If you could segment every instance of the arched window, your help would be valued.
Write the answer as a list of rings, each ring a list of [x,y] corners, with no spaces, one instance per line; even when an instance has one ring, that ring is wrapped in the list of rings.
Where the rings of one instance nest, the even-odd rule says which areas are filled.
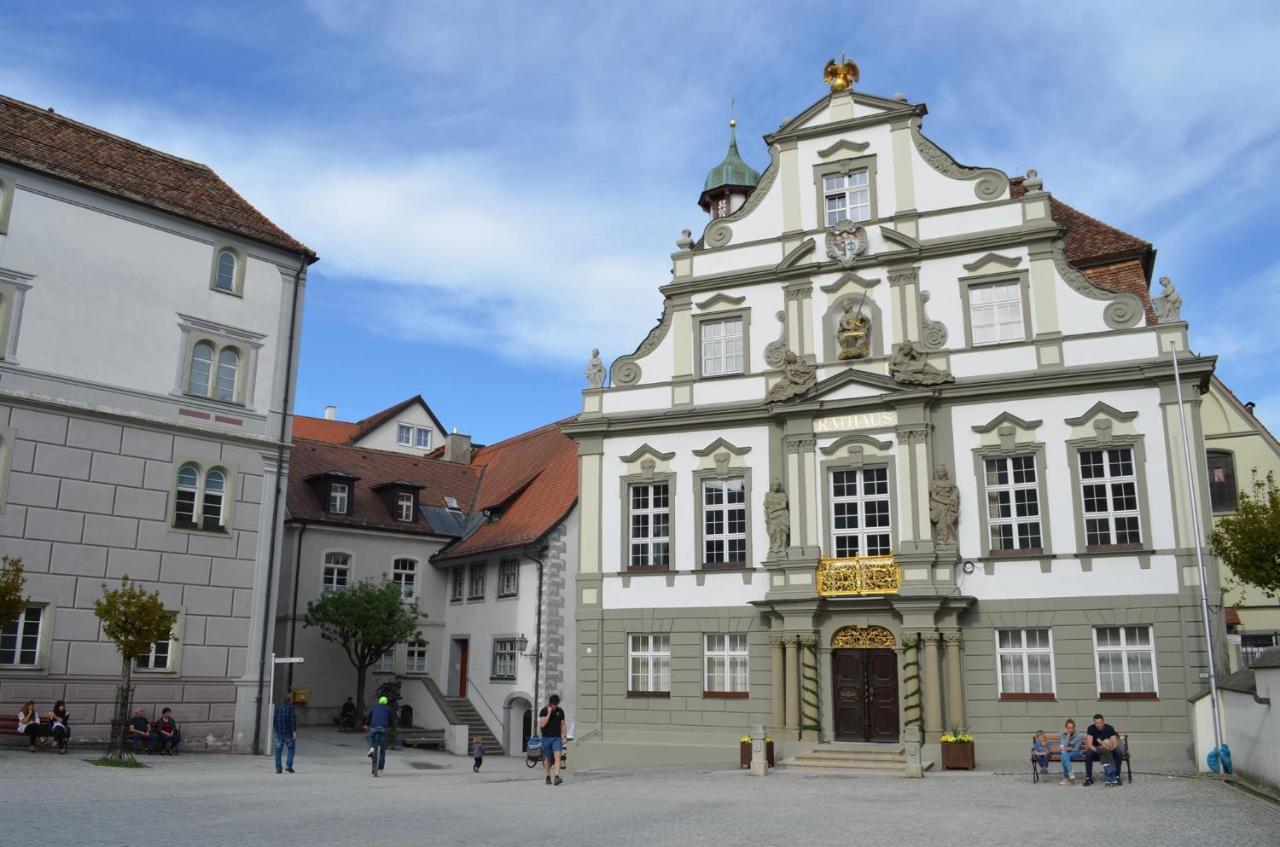
[[[178,470],[176,489],[174,522],[176,526],[195,527],[196,506],[199,493],[199,471],[194,465],[184,465]]]
[[[222,349],[218,355],[218,362],[215,395],[216,399],[224,401],[234,401],[236,396],[237,376],[240,358],[237,350],[231,346]]]
[[[235,291],[235,283],[237,267],[237,256],[231,249],[224,248],[218,252],[216,260],[214,287],[220,290],[231,292]]]
[[[226,478],[225,473],[219,469],[213,469],[207,473],[204,486],[204,493],[202,513],[202,528],[208,530],[222,529],[224,522],[224,502]]]
[[[210,379],[214,354],[214,347],[212,343],[202,340],[193,347],[189,373],[188,393],[200,396],[209,396]]]

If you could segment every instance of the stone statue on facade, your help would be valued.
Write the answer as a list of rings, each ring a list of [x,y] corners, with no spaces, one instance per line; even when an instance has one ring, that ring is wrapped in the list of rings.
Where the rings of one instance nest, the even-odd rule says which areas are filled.
[[[1158,279],[1162,289],[1162,294],[1152,300],[1158,323],[1176,322],[1181,320],[1180,313],[1182,298],[1175,288],[1173,283],[1169,277],[1165,276]]]
[[[889,373],[896,382],[929,386],[955,381],[953,375],[947,371],[929,364],[922,345],[914,340],[894,344],[889,362]]]
[[[769,538],[769,553],[777,553],[783,551],[789,544],[789,525],[790,517],[788,499],[780,480],[775,479],[770,489],[765,495],[764,504],[767,531]]]
[[[816,373],[814,367],[789,349],[784,355],[781,367],[781,379],[770,388],[764,400],[770,403],[788,399],[803,393],[813,387],[816,381]]]
[[[598,389],[603,387],[605,379],[605,370],[599,354],[599,350],[593,348],[591,358],[585,370],[585,374],[589,388],[594,389]]]
[[[937,544],[943,546],[957,546],[957,526],[959,513],[960,497],[958,488],[951,479],[948,467],[944,464],[939,464],[935,469],[935,476],[929,487],[929,501],[930,519],[934,528],[934,536]]]
[[[837,330],[837,337],[840,348],[838,355],[839,360],[861,359],[869,355],[869,346],[871,323],[869,317],[853,310],[853,301],[847,301],[843,307],[843,313],[840,318]]]

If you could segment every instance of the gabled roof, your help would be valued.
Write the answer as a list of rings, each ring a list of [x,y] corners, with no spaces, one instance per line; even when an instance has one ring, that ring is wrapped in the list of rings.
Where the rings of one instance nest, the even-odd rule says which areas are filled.
[[[425,402],[422,396],[418,394],[356,422],[339,421],[300,415],[294,415],[294,439],[306,439],[335,444],[356,444],[367,435],[416,404],[424,410],[435,425],[442,432],[446,432],[444,426]]]
[[[395,452],[297,439],[293,445],[287,502],[290,519],[295,520],[424,535],[457,536],[455,523],[446,522],[436,525],[430,521],[430,507],[444,507],[446,496],[455,497],[462,512],[471,512],[480,479],[479,469],[467,465],[424,458]],[[325,504],[309,480],[336,470],[357,477],[351,515],[334,515],[325,511]],[[394,520],[376,489],[389,484],[402,482],[419,488],[419,503],[424,519],[411,523]]]
[[[271,222],[206,165],[173,156],[21,101],[0,95],[0,160],[157,209],[290,252],[305,254],[311,262],[316,260],[315,253]]]
[[[447,547],[433,558],[438,562],[531,544],[539,540],[565,519],[577,500],[578,462],[576,443],[561,431],[560,426],[572,417],[479,449],[473,456],[472,465],[482,473],[474,508],[478,512],[489,510],[491,518],[480,523],[466,538]]]

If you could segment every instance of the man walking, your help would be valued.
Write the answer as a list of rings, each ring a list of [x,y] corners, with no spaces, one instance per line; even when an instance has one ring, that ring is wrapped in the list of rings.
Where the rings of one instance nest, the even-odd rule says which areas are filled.
[[[284,702],[277,704],[273,718],[274,740],[275,770],[277,774],[282,774],[282,750],[287,747],[287,760],[285,770],[291,774],[295,773],[293,766],[295,754],[296,740],[296,716],[292,700],[293,696],[292,689],[289,689]]]
[[[392,725],[393,715],[387,696],[380,696],[375,705],[371,708],[366,721],[366,727],[368,731],[369,757],[377,756],[378,765],[376,774],[384,769],[385,765],[387,731]]]
[[[541,745],[546,784],[553,785],[553,773],[555,786],[563,783],[560,775],[562,752],[566,743],[567,723],[564,711],[559,707],[560,699],[558,695],[552,694],[548,700],[548,704],[540,711],[538,724],[541,732]]]

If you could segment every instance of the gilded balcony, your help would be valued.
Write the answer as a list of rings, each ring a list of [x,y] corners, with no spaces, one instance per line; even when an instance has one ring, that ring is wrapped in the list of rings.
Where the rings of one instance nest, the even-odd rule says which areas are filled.
[[[822,558],[816,570],[817,589],[820,596],[835,597],[895,594],[900,591],[902,579],[901,571],[893,555],[844,558]]]

